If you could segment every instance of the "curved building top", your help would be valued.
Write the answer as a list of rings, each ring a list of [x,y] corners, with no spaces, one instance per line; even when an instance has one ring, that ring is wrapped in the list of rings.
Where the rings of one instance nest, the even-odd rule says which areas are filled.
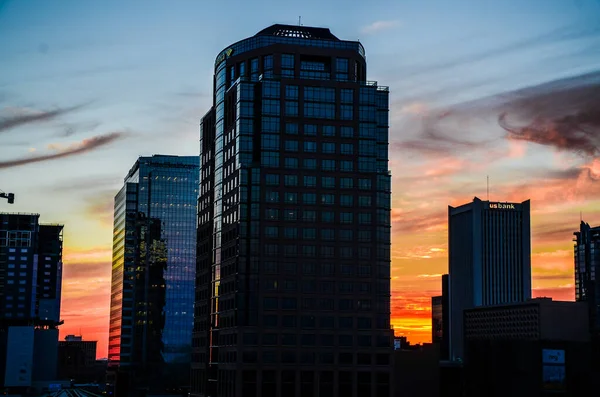
[[[225,49],[216,57],[215,64],[215,69],[223,61],[230,56],[236,55],[259,48],[275,44],[283,44],[313,47],[355,50],[365,59],[365,50],[361,43],[357,41],[344,41],[333,35],[329,29],[325,28],[288,25],[276,24],[262,30],[255,35],[237,42],[229,46]]]

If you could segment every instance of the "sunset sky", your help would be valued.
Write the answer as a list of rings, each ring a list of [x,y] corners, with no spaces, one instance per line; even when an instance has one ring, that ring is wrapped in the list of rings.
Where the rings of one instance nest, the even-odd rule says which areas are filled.
[[[113,198],[138,155],[166,154],[197,155],[200,118],[212,104],[212,75],[215,56],[229,44],[249,36],[274,23],[297,24],[300,14],[304,25],[329,27],[341,39],[362,41],[367,53],[369,79],[391,87],[390,167],[393,175],[392,313],[396,334],[407,335],[411,343],[430,341],[430,297],[440,292],[440,275],[447,271],[447,207],[486,197],[486,175],[490,177],[490,199],[501,201],[532,200],[533,295],[574,299],[572,233],[579,227],[580,214],[591,224],[600,225],[600,0],[492,0],[314,1],[162,1],[0,0],[0,189],[17,194],[13,207],[0,201],[0,211],[41,213],[42,223],[65,223],[63,294],[61,335],[80,332],[86,340],[98,340],[98,357],[106,357],[110,287]]]

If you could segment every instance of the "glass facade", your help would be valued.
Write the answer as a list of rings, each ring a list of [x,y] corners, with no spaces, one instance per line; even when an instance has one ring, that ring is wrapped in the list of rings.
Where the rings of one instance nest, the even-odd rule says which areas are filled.
[[[290,31],[302,37],[258,36],[233,45],[228,56],[219,56],[216,67],[214,106],[200,122],[201,180],[198,213],[197,283],[192,368],[192,394],[198,396],[390,396],[390,364],[393,332],[390,328],[390,211],[391,177],[388,167],[388,89],[367,81],[364,54],[361,44],[317,37],[326,29],[278,26],[273,32]],[[246,78],[240,71],[249,69],[257,76]],[[332,77],[332,73],[344,76],[344,83]]]
[[[198,157],[156,156],[150,157],[140,157],[125,179],[125,184],[115,198],[112,283],[109,340],[109,359],[112,366],[118,366],[120,371],[128,371],[132,387],[159,391],[183,386],[189,383],[187,370],[191,357],[191,338],[193,323],[196,242],[196,214],[198,191]]]
[[[600,335],[600,279],[596,276],[600,271],[600,226],[592,227],[588,224],[582,221],[580,225],[580,231],[574,233],[576,243],[574,247],[575,275],[575,301],[586,301],[589,305],[590,321],[591,330],[594,335]]]

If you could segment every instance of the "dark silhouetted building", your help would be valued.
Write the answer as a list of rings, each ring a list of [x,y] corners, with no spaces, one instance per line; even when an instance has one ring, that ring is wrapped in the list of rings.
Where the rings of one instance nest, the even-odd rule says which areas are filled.
[[[57,328],[60,324],[60,312],[62,273],[62,225],[49,225],[39,224],[39,214],[10,214],[2,213],[0,217],[0,383],[16,393],[37,383],[56,379],[58,334]]]
[[[449,360],[449,340],[448,336],[449,316],[449,303],[448,284],[449,278],[447,274],[441,276],[442,282],[442,295],[438,296],[432,297],[432,343],[438,345],[441,360]]]
[[[359,42],[338,40],[328,29],[301,26],[273,25],[246,39],[231,45],[216,56],[213,106],[201,120],[201,182],[198,219],[198,256],[192,388],[193,396],[389,396],[392,333],[390,325],[390,175],[388,168],[388,88],[366,80],[365,50]]]
[[[59,379],[70,379],[78,383],[85,383],[98,381],[98,375],[96,359],[96,355],[97,341],[84,341],[81,336],[67,335],[64,341],[59,341],[58,346],[58,369]]]
[[[119,385],[131,395],[141,392],[156,393],[180,393],[182,388],[189,387],[189,371],[193,322],[195,269],[196,228],[199,158],[156,155],[151,157],[140,157],[126,177],[124,186],[115,198],[112,278],[109,341],[109,368],[116,373],[106,377],[114,384],[119,377]]]
[[[432,397],[440,397],[440,369],[439,364],[440,360],[439,349],[439,344],[425,344],[413,346],[409,349],[399,349],[394,352],[394,370],[393,377],[395,385],[394,390],[394,395],[400,397],[409,396]]]
[[[582,221],[580,225],[580,231],[574,233],[575,237],[574,255],[575,265],[575,299],[579,302],[587,302],[589,309],[591,331],[598,339],[600,336],[600,226],[596,227],[590,227],[590,225]]]
[[[520,203],[504,203],[483,201],[475,197],[473,202],[455,208],[450,206],[448,210],[449,222],[449,283],[450,325],[449,329],[450,359],[459,360],[463,358],[463,311],[474,307],[515,303],[528,300],[531,296],[531,254],[530,221],[530,200]]]
[[[552,395],[589,396],[591,376],[590,338],[587,307],[584,303],[553,301],[549,298],[540,298],[517,304],[483,307],[465,310],[464,315],[465,357],[465,371],[467,392],[467,396],[539,396]]]

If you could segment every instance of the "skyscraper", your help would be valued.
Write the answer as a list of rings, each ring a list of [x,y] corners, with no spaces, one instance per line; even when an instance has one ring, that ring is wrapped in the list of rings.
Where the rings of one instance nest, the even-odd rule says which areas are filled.
[[[191,357],[191,341],[193,322],[198,174],[199,157],[185,157],[157,155],[150,157],[140,157],[126,176],[124,185],[115,198],[115,203],[109,344],[109,354],[110,366],[126,379],[130,388],[162,392],[189,385],[189,365]]]
[[[530,221],[530,200],[520,203],[503,203],[483,201],[475,197],[473,202],[454,208],[449,205],[449,247],[450,359],[463,359],[463,311],[475,307],[523,302],[531,298],[531,256]]]
[[[365,50],[359,42],[338,40],[328,29],[300,26],[274,25],[221,51],[215,62],[214,105],[201,120],[201,182],[198,219],[198,257],[192,378],[193,396],[388,396],[390,392],[390,362],[393,334],[390,327],[390,175],[388,168],[388,88],[366,80]]]
[[[43,323],[52,326],[57,325],[60,319],[60,311],[62,276],[62,225],[49,225],[39,224],[39,214],[5,214],[0,214],[0,281],[0,319],[9,321],[13,324],[31,325]]]
[[[432,297],[432,343],[439,345],[441,360],[448,360],[449,338],[449,333],[448,329],[449,323],[449,306],[448,283],[449,277],[447,273],[441,276],[442,282],[442,295]]]
[[[580,225],[580,231],[574,233],[575,237],[574,255],[575,267],[575,300],[588,302],[590,324],[592,331],[596,336],[600,336],[600,279],[596,276],[600,274],[600,226],[592,227],[588,224],[582,221]]]
[[[45,225],[39,223],[40,214],[12,214],[0,213],[0,387],[10,387],[14,393],[32,386],[32,382],[56,379],[57,368],[56,361],[58,349],[58,327],[61,323],[60,318],[60,311],[62,276],[62,250],[63,246],[62,233],[63,225]]]

